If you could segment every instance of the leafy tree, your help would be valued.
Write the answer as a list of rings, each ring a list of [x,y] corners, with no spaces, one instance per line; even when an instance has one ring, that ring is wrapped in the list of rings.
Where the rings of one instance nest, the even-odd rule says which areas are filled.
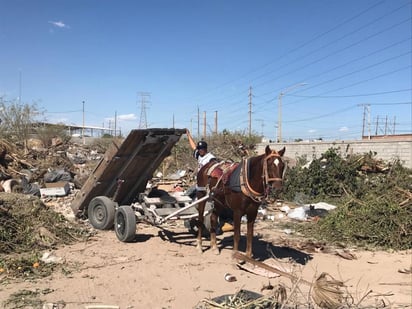
[[[48,124],[46,125],[38,126],[36,129],[36,135],[38,139],[40,139],[45,147],[51,146],[54,138],[58,138],[59,139],[64,143],[70,140],[70,136],[69,136],[65,127],[63,124]]]
[[[20,103],[15,100],[13,101],[8,101],[3,98],[0,98],[0,133],[1,137],[6,138],[11,141],[17,143],[23,143],[26,148],[28,138],[33,131],[33,125],[36,121],[35,119],[42,114],[35,103],[31,104],[24,103]]]

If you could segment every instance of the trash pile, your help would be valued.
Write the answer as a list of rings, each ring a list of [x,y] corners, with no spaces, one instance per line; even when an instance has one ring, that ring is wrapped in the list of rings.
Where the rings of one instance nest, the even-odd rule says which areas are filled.
[[[12,192],[33,195],[41,197],[40,190],[46,187],[48,183],[63,182],[72,182],[75,188],[80,188],[89,175],[89,171],[101,157],[105,150],[99,148],[99,146],[91,146],[79,145],[72,143],[58,143],[49,148],[37,148],[23,149],[2,139],[0,142],[0,192]]]
[[[10,144],[4,140],[0,140],[0,280],[4,281],[11,277],[45,276],[52,272],[53,266],[39,265],[46,263],[42,260],[41,252],[54,249],[60,245],[69,244],[84,240],[95,233],[92,229],[82,223],[69,220],[60,212],[48,203],[59,199],[59,204],[63,204],[69,209],[66,199],[71,200],[70,193],[80,186],[88,170],[95,165],[99,157],[91,148],[69,143],[64,144],[58,143],[47,149],[30,149],[25,151],[17,146]]]

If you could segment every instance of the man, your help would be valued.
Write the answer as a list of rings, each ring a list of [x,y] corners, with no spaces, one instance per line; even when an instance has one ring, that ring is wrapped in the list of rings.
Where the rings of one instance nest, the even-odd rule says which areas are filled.
[[[190,130],[186,130],[186,134],[188,138],[190,146],[193,150],[193,156],[197,159],[198,163],[198,172],[201,168],[212,160],[217,160],[215,156],[212,153],[208,152],[207,145],[206,141],[200,141],[196,144],[191,135],[189,131]],[[233,229],[233,223],[232,225],[233,217],[233,211],[229,208],[224,208],[222,212],[220,213],[219,218],[219,222],[216,233],[219,235],[223,233],[221,232],[232,231]]]
[[[194,152],[193,151],[193,156],[197,159],[198,163],[198,171],[205,165],[211,161],[212,160],[216,160],[216,158],[212,153],[208,152],[207,143],[204,141],[200,141],[196,144],[193,139],[189,131],[190,130],[186,130],[186,134],[188,138],[189,142],[190,145]]]

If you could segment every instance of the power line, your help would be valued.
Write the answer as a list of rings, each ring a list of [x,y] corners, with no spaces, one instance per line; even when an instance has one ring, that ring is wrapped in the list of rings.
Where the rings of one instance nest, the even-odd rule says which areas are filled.
[[[364,22],[362,26],[353,29],[325,44],[298,58],[294,59],[294,62],[300,61],[310,55],[317,54],[326,47],[333,46],[337,43],[357,33],[364,34],[363,38],[329,53],[319,57],[313,61],[307,63],[285,73],[289,74],[294,73],[306,68],[309,65],[318,63],[339,54],[343,50],[349,51],[356,50],[354,47],[360,45],[373,38],[378,38],[391,30],[393,34],[395,28],[410,22],[410,18],[404,19],[398,18],[396,22],[384,27],[383,23],[376,26],[372,33],[360,32],[375,24],[386,17],[399,11],[406,6],[410,6],[410,0],[392,10],[391,12],[383,14],[372,20]],[[225,100],[224,105],[230,108],[222,114],[221,121],[228,122],[228,119],[234,119],[234,123],[239,124],[248,122],[241,119],[247,117],[238,117],[242,112],[237,106],[246,102],[247,96],[247,89],[245,87],[238,91],[229,95],[215,96],[218,98],[213,100],[214,104],[208,103],[208,108],[215,110],[223,106],[220,102]],[[370,73],[369,78],[353,82],[347,85],[326,91],[314,96],[301,96],[294,94],[288,96],[300,98],[339,98],[362,97],[377,95],[388,94],[405,91],[410,91],[411,89],[396,90],[383,92],[369,93],[335,96],[327,96],[323,94],[335,92],[352,87],[411,68],[408,66],[384,72],[378,75]],[[272,102],[276,99],[273,90],[263,94],[259,94],[260,87],[276,79],[284,78],[286,74],[278,72],[277,76],[273,76],[273,70],[259,75],[255,74],[253,81],[266,78],[263,82],[256,84],[252,84],[254,88],[258,103],[254,102],[256,106]],[[388,50],[406,42],[410,41],[410,37],[404,39],[359,57],[359,56],[343,64],[338,65],[319,74],[314,74],[310,77],[319,77],[338,69],[344,68],[348,65],[371,57],[381,52]],[[373,63],[360,69],[353,70],[352,72],[337,75],[322,82],[323,85],[341,79],[363,72],[367,72],[373,68],[381,66],[385,63],[410,54],[410,50],[408,52],[382,60]],[[314,42],[317,37],[327,36],[326,35],[360,17],[368,11],[372,10],[386,1],[382,1],[346,20],[348,23],[342,23],[337,26],[332,28],[309,40],[300,45],[301,48]],[[262,71],[270,65],[284,58],[293,52],[300,50],[299,46],[294,49],[270,62],[263,66],[249,72],[247,76],[251,73]],[[233,80],[215,88],[215,90],[222,88],[227,85],[238,80],[243,80],[243,75],[241,78]],[[273,95],[272,99],[266,101],[262,103],[261,98],[266,95]],[[290,68],[293,62],[289,61],[280,68],[286,67]],[[274,107],[266,106],[258,111],[266,110]],[[387,104],[407,104],[406,102],[386,103]],[[212,89],[204,99],[211,96]],[[306,91],[313,87],[309,87],[301,90]],[[301,80],[309,81],[306,77]],[[335,60],[340,60],[337,56]],[[310,85],[315,85],[311,81]],[[317,119],[317,117],[308,119]],[[291,102],[294,104],[299,102]],[[355,55],[360,55],[354,52]],[[326,117],[322,115],[319,117]]]
[[[50,114],[48,113],[53,114],[68,113],[82,112],[82,110],[74,110],[72,111],[66,111],[52,112],[48,111],[45,113]]]
[[[411,20],[411,18],[408,18],[383,29],[344,47],[332,52],[309,63],[307,63],[298,68],[292,70],[286,73],[282,73],[277,77],[266,81],[259,84],[254,84],[254,87],[256,87],[264,85],[291,74],[300,71],[301,69],[305,69],[309,66],[315,64],[340,53],[344,51],[357,45],[365,43],[368,40],[384,33],[398,26]],[[307,53],[303,56],[301,56],[269,72],[270,73],[277,71],[285,67],[290,67],[292,64],[297,62],[319,50],[323,50],[325,46],[328,46],[341,40],[349,35],[348,33],[342,37],[331,42],[323,46],[323,48],[318,49],[310,53]],[[404,7],[406,5],[402,5],[391,12],[383,15],[373,21],[369,25],[383,18]],[[351,34],[355,33],[364,28],[364,27],[359,27],[350,33]],[[269,74],[266,73],[254,79],[256,80]],[[303,78],[302,80],[308,80],[308,78]],[[301,90],[302,91],[306,91],[309,89]]]
[[[397,26],[411,20],[411,18],[407,18],[409,19],[404,20],[381,31],[375,33],[371,35],[356,42],[339,49],[317,59],[309,63],[306,63],[301,66],[290,71],[282,74],[275,78],[267,81],[261,84],[255,85],[255,87],[260,86],[284,77],[297,72],[303,69],[307,69],[308,66],[318,63],[332,56],[336,55],[368,40],[374,37],[387,31],[392,29]],[[318,77],[330,71],[325,72],[317,75],[304,78],[300,81],[307,80],[313,77]],[[300,92],[304,92],[314,87],[309,87],[304,89],[300,90]],[[338,68],[343,67],[341,64]],[[383,49],[379,50],[380,51]],[[289,65],[290,67],[290,62]]]
[[[207,93],[209,93],[215,90],[222,88],[227,85],[239,80],[243,79],[251,73],[261,70],[276,62],[276,63],[283,58],[290,55],[292,53],[302,49],[311,43],[338,29],[352,21],[358,18],[380,5],[386,1],[381,1],[376,3],[351,17],[340,23],[328,30],[317,35],[309,40],[290,50],[272,61],[268,62],[268,63],[248,72],[241,77],[230,81],[223,84],[214,88]],[[398,10],[408,4],[405,4],[398,8],[393,11]],[[291,62],[289,62],[280,68],[290,65]],[[389,12],[391,13],[384,14],[383,17],[391,14],[394,12]],[[262,75],[254,79],[254,80],[259,79]],[[302,56],[297,59],[302,60]],[[241,92],[247,92],[246,89]],[[266,72],[263,76],[267,76]],[[259,86],[258,84],[254,87]],[[225,96],[222,100],[226,98]],[[356,30],[359,31],[359,28]],[[333,41],[336,42],[337,40]],[[279,70],[279,68],[276,69]]]
[[[351,106],[338,110],[328,113],[317,116],[307,118],[303,119],[295,120],[284,121],[284,122],[289,123],[302,122],[307,121],[314,120],[331,116],[332,115],[334,115],[338,113],[342,113],[349,110],[353,109],[353,108],[358,106],[356,105],[351,105]]]
[[[386,28],[358,41],[343,48],[340,48],[334,52],[330,53],[323,57],[315,60],[298,68],[283,74],[277,78],[265,82],[257,85],[266,84],[275,80],[281,77],[283,78],[288,75],[295,72],[324,60],[332,56],[340,53],[351,47],[355,46],[368,40],[387,31],[404,23],[411,19],[407,19],[395,24],[390,27]],[[391,12],[383,15],[371,22],[363,26],[358,28],[351,32],[346,34],[335,40],[323,45],[320,47],[308,53],[306,53],[302,56],[298,57],[291,61],[269,72],[270,73],[276,71],[285,67],[289,67],[292,64],[302,60],[319,51],[323,50],[327,47],[333,44],[342,40],[348,36],[358,32],[363,29],[381,19],[404,7],[404,6],[399,7]],[[257,78],[264,77],[268,73],[262,75]],[[306,81],[309,78],[305,78]]]
[[[387,94],[394,93],[404,92],[411,91],[412,89],[412,88],[408,88],[408,89],[395,90],[391,91],[379,92],[363,94],[346,95],[332,96],[308,96],[300,95],[290,94],[287,96],[293,97],[312,98],[340,98],[355,97],[370,96]]]
[[[372,64],[362,68],[349,72],[334,78],[316,84],[312,86],[307,87],[304,91],[318,87],[322,85],[336,81],[343,78],[348,77],[357,73],[359,73],[365,71],[382,64],[401,57],[412,53],[409,50],[408,52],[385,59],[377,63]]]
[[[327,93],[334,92],[356,86],[372,80],[373,80],[386,76],[399,72],[403,70],[411,68],[411,65],[408,65],[408,66],[400,68],[378,75],[374,77],[363,80],[344,86],[327,91],[317,95],[322,95]],[[295,104],[300,102],[301,101],[296,101],[294,102],[289,103],[286,105],[290,105]]]

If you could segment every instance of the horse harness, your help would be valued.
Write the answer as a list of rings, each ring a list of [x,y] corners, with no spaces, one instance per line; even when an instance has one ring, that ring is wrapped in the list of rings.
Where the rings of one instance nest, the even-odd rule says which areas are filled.
[[[270,188],[269,183],[271,182],[278,181],[282,182],[283,181],[282,177],[276,177],[270,178],[268,174],[268,163],[269,159],[275,157],[275,160],[280,160],[281,156],[276,152],[274,153],[272,152],[264,158],[263,165],[262,175],[263,187],[263,192],[258,192],[254,190],[250,184],[248,175],[250,171],[250,160],[249,158],[242,161],[242,167],[240,177],[240,184],[242,193],[250,198],[254,201],[259,203],[263,202],[269,193]]]
[[[264,192],[258,192],[252,188],[249,182],[250,164],[250,158],[243,159],[240,167],[240,163],[225,162],[225,161],[215,163],[210,166],[207,171],[209,178],[213,177],[218,179],[214,187],[210,189],[212,197],[214,191],[222,181],[225,188],[230,187],[233,191],[240,191],[254,201],[260,203],[264,201],[270,191],[269,183],[275,181],[283,181],[282,177],[278,177],[270,178],[268,174],[268,159],[275,157],[275,160],[278,160],[282,157],[276,152],[268,155],[264,158],[262,176]],[[240,170],[239,179],[232,182],[231,175],[237,172],[233,172],[239,168]],[[202,189],[206,189],[203,186]],[[240,188],[239,190],[235,187]]]

